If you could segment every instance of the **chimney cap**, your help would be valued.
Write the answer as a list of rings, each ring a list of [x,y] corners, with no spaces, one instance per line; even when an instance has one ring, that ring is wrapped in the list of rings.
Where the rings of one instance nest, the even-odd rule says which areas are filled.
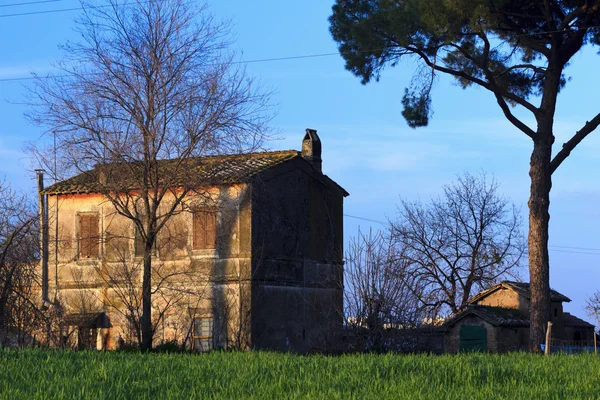
[[[37,168],[39,169],[34,169],[34,172],[39,175],[45,173],[45,170],[42,168]]]
[[[303,141],[310,140],[316,141],[320,141],[320,139],[317,133],[317,131],[316,129],[306,128],[305,133],[306,131],[305,137],[304,135]]]
[[[320,172],[322,172],[322,164],[321,155],[322,149],[321,142],[316,130],[314,129],[307,128],[306,133],[303,139],[302,144],[302,157],[312,165],[316,169]]]

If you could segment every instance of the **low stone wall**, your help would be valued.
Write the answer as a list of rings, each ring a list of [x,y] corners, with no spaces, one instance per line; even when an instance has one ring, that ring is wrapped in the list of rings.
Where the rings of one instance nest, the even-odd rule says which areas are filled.
[[[340,352],[386,352],[409,353],[427,353],[440,354],[444,352],[444,330],[438,327],[425,327],[406,329],[402,329],[392,328],[384,329],[379,333],[371,332],[367,329],[358,327],[346,327],[340,332],[339,346]]]

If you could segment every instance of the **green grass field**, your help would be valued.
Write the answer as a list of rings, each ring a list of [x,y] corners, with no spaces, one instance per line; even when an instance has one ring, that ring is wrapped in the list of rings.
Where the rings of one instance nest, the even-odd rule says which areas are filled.
[[[347,355],[338,357],[310,356],[254,352],[242,353],[215,352],[208,354],[145,354],[110,352],[68,352],[36,350],[0,350],[0,399],[120,399],[143,398],[169,399],[208,398],[250,398],[265,399],[298,398],[445,399],[490,399],[495,398],[518,399],[549,399],[600,398],[600,358],[592,355],[557,355],[547,358],[526,354],[495,355],[469,354],[456,356],[398,355]]]

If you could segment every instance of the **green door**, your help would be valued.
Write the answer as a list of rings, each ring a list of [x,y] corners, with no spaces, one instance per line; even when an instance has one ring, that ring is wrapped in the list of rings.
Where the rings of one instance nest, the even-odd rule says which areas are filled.
[[[474,351],[483,352],[487,351],[487,335],[485,326],[473,325],[461,325],[460,334],[460,351],[465,352]]]

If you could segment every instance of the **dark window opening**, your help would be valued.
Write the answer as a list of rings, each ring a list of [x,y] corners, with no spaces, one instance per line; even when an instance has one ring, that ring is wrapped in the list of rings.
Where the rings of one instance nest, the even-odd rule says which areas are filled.
[[[582,339],[581,332],[577,331],[575,332],[574,333],[574,340],[577,341],[581,341]]]
[[[82,327],[78,327],[78,349],[82,350],[83,349],[96,349],[97,332],[97,328]]]
[[[558,310],[556,307],[554,310],[554,317],[557,317],[558,315]]]

